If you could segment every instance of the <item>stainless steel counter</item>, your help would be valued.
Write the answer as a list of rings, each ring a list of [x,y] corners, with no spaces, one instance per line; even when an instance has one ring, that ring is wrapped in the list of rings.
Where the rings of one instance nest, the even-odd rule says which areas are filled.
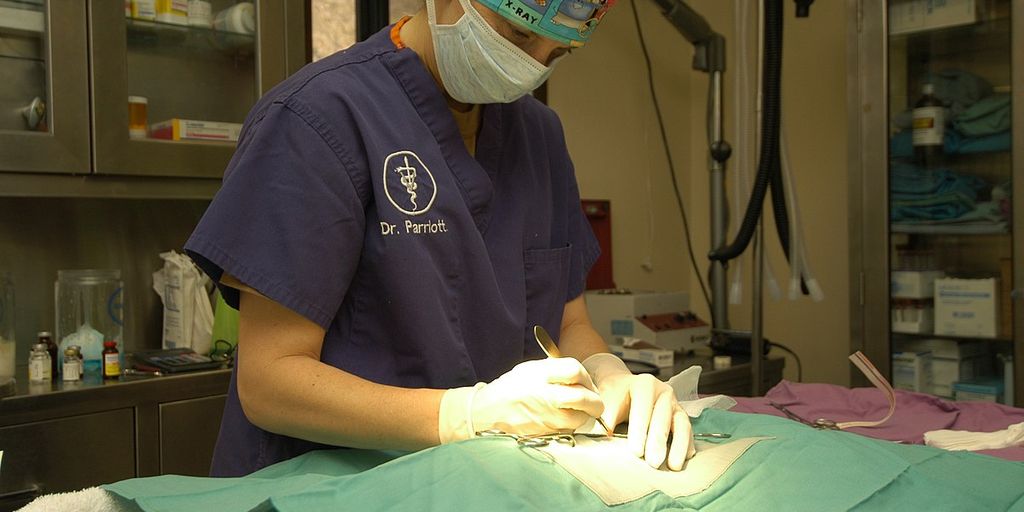
[[[122,377],[117,380],[103,380],[96,375],[79,382],[54,381],[47,383],[33,383],[28,380],[26,367],[20,365],[16,374],[15,395],[0,398],[0,427],[34,421],[124,407],[131,407],[146,403],[157,403],[227,393],[231,369],[193,372],[157,377]]]

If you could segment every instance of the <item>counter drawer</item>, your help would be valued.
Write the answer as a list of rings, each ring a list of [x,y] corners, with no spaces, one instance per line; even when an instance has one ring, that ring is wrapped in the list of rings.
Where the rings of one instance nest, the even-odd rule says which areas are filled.
[[[16,425],[0,428],[0,449],[4,452],[0,470],[0,510],[7,508],[14,501],[42,494],[74,490],[136,477],[134,408],[125,408],[97,413]]]

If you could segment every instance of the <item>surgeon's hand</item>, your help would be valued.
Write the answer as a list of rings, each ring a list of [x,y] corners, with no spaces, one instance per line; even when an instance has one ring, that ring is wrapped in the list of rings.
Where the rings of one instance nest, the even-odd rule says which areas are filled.
[[[668,468],[674,471],[681,470],[685,461],[695,454],[691,425],[688,416],[678,403],[673,390],[668,384],[651,375],[633,375],[619,358],[609,353],[598,353],[589,357],[582,363],[596,384],[605,406],[602,418],[611,429],[629,417],[628,444],[637,457],[643,457],[651,467],[658,468],[667,460]],[[673,436],[669,445],[669,433]]]
[[[570,358],[556,358],[523,362],[490,383],[479,383],[475,386],[447,390],[442,398],[439,411],[438,431],[440,443],[448,443],[473,437],[475,432],[491,429],[518,434],[533,434],[576,429],[592,418],[601,414],[604,409],[600,396],[592,390],[594,385],[586,370],[577,360]]]

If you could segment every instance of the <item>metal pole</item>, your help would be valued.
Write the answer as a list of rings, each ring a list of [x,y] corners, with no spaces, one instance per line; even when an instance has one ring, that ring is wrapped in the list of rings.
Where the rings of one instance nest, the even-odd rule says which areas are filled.
[[[758,221],[753,250],[754,263],[752,275],[753,283],[751,347],[751,396],[764,396],[764,370],[763,365],[764,341],[762,328],[763,324],[763,276],[765,252],[764,243],[763,217]]]
[[[723,142],[723,108],[722,97],[723,87],[721,71],[712,71],[709,75],[709,119],[710,183],[711,248],[716,249],[725,244],[727,207],[725,184],[725,162],[729,155],[728,145]],[[710,280],[712,309],[712,328],[717,329],[729,329],[727,279],[725,265],[719,261],[712,261]]]

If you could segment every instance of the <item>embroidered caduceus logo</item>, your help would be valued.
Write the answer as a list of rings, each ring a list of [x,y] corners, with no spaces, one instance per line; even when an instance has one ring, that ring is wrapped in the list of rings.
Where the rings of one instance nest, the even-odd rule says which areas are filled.
[[[383,182],[385,194],[393,206],[400,211],[409,215],[419,215],[425,213],[431,208],[436,196],[436,183],[431,172],[419,157],[413,151],[398,151],[390,155],[385,159],[383,173]]]
[[[410,166],[408,156],[404,156],[404,165],[395,168],[394,172],[398,173],[400,177],[400,183],[405,186],[409,195],[409,199],[413,206],[414,211],[416,208],[416,192],[417,187],[416,178],[417,175],[415,167]]]

